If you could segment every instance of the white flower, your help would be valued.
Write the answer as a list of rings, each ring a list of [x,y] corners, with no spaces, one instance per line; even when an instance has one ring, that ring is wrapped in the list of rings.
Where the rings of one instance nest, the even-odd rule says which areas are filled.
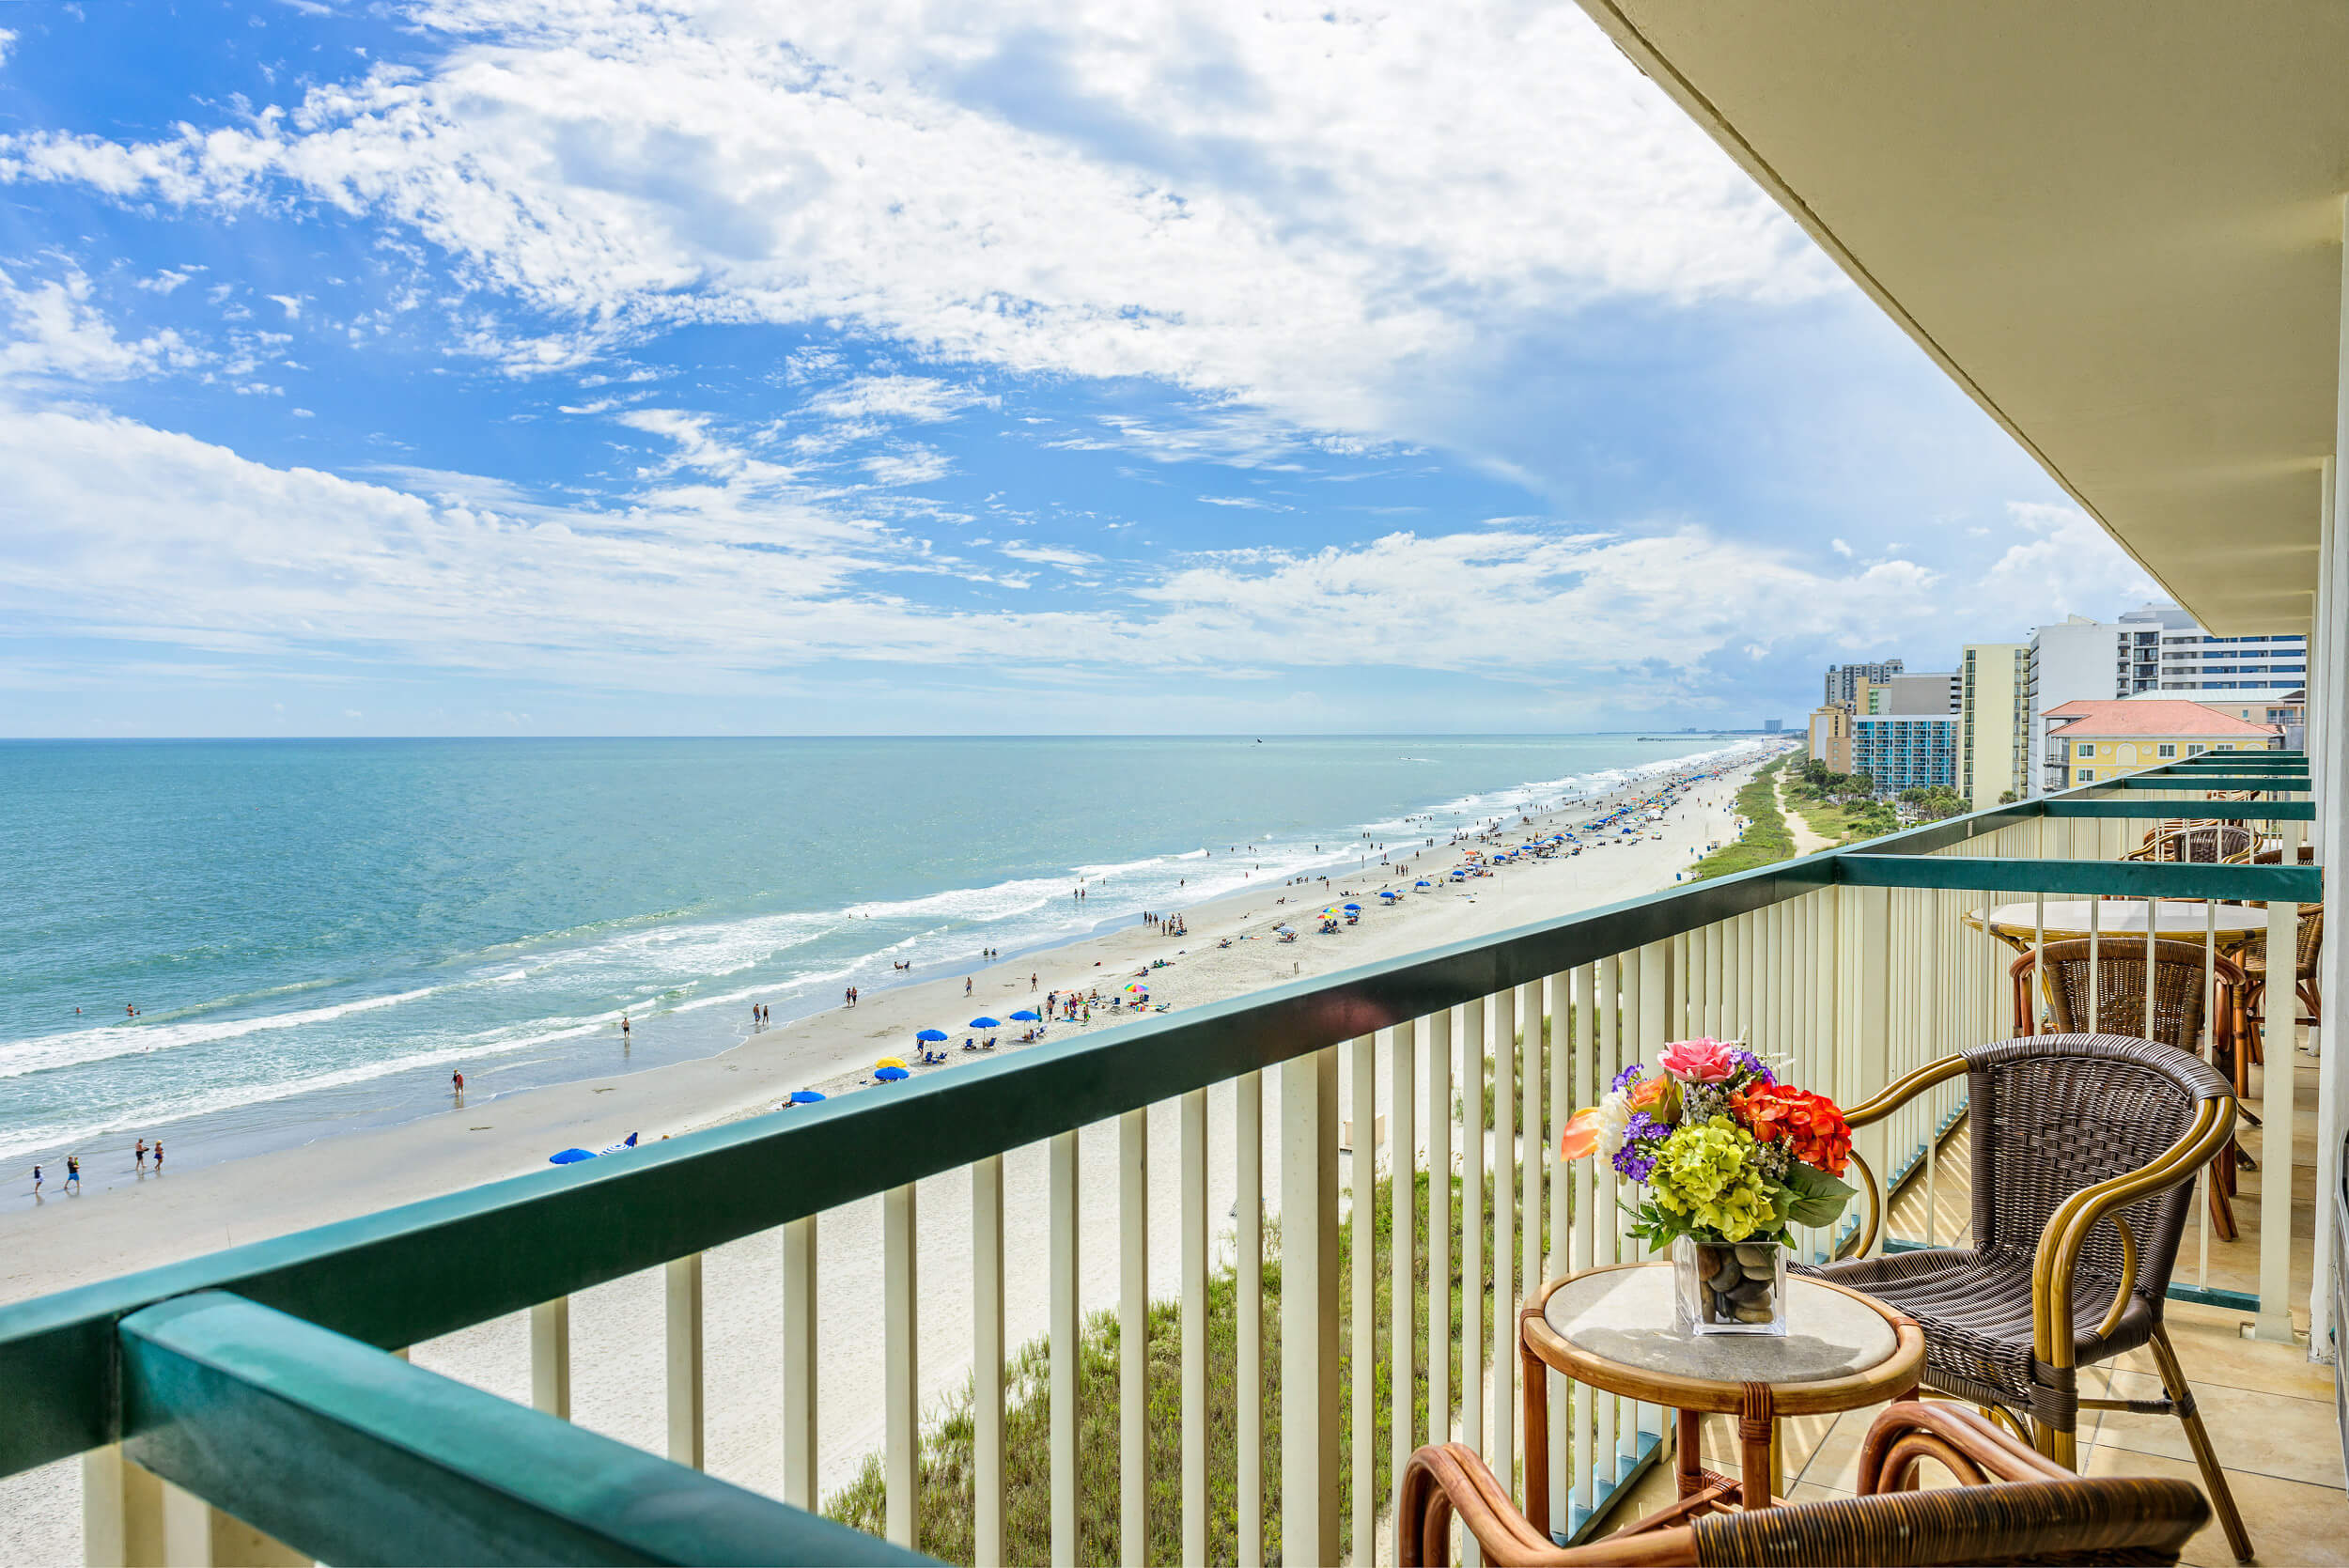
[[[1616,1090],[1605,1096],[1597,1109],[1596,1154],[1602,1161],[1611,1163],[1624,1144],[1627,1125],[1632,1113],[1627,1093]]]

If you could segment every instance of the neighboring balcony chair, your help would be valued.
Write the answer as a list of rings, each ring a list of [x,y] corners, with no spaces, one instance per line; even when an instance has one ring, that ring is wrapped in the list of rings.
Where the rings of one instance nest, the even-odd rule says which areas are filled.
[[[2238,1105],[2230,1084],[2199,1057],[2166,1044],[2114,1034],[2034,1034],[1974,1048],[1911,1072],[1846,1116],[1855,1128],[1879,1122],[1915,1095],[1963,1072],[1969,1079],[1971,1244],[1868,1257],[1883,1219],[1875,1175],[1856,1160],[1868,1198],[1867,1222],[1843,1244],[1848,1260],[1797,1268],[1866,1293],[1917,1319],[1926,1335],[1925,1386],[2002,1413],[2057,1465],[2073,1466],[2080,1408],[2177,1415],[2236,1559],[2248,1562],[2253,1549],[2163,1322],[2165,1300],[2197,1172],[2231,1141]],[[2077,1370],[2149,1345],[2166,1394],[2160,1401],[2082,1399]]]
[[[2164,862],[2231,863],[2247,861],[2257,845],[2257,834],[2237,823],[2197,822],[2168,825],[2148,832],[2139,846],[2121,857],[2125,861]]]
[[[2323,934],[2323,905],[2305,904],[2298,907],[2295,987],[2302,1022],[2313,1025],[2322,1023],[2322,999],[2318,980],[2318,968]],[[2232,955],[2247,979],[2245,1011],[2252,1017],[2262,1017],[2266,985],[2266,937],[2255,934]]]
[[[2079,1479],[1961,1406],[1906,1402],[1889,1405],[1873,1423],[1861,1447],[1859,1496],[1691,1517],[1679,1505],[1583,1546],[1561,1547],[1525,1519],[1475,1452],[1460,1444],[1429,1445],[1414,1452],[1403,1476],[1397,1509],[1397,1560],[1402,1568],[1439,1568],[1449,1562],[1451,1525],[1455,1514],[1493,1568],[1630,1568],[1634,1565],[1797,1563],[1817,1565],[2075,1562],[2174,1563],[2186,1542],[2209,1518],[2209,1506],[2189,1482],[2128,1478]],[[1927,1491],[1915,1490],[1927,1459],[1946,1468],[1962,1484]]]

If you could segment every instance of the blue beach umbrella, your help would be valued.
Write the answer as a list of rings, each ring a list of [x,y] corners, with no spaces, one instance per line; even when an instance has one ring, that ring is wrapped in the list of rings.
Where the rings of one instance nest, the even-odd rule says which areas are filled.
[[[991,1017],[983,1016],[971,1020],[969,1027],[975,1029],[994,1029],[1002,1027],[1001,1021]]]
[[[877,1070],[874,1076],[879,1081],[891,1082],[905,1079],[910,1076],[908,1069],[901,1067],[883,1067]]]
[[[1418,888],[1427,888],[1433,885],[1429,880],[1423,879],[1420,879],[1413,884]]]
[[[796,1105],[821,1103],[827,1098],[823,1094],[811,1090],[802,1090],[792,1093],[790,1103]]]
[[[579,1147],[571,1147],[560,1151],[550,1157],[550,1164],[566,1165],[597,1157],[594,1152]]]
[[[1015,1021],[1040,1021],[1040,1015],[1031,1010],[1022,1009],[1010,1014],[1010,1017]]]
[[[1361,906],[1358,903],[1348,903],[1344,906],[1346,911],[1359,913],[1361,909]]]
[[[943,1032],[933,1029],[926,1029],[917,1032],[915,1039],[922,1042],[941,1042],[948,1039],[948,1035]]]

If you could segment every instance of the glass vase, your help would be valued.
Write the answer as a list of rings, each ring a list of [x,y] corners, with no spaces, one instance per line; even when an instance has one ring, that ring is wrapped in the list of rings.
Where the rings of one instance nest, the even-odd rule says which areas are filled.
[[[1736,1244],[1681,1235],[1674,1238],[1671,1250],[1676,1320],[1683,1333],[1784,1335],[1787,1331],[1786,1250],[1776,1237],[1753,1237]]]

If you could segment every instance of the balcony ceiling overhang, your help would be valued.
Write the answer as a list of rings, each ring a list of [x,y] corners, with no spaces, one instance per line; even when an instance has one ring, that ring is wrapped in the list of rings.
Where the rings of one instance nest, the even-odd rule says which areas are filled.
[[[2349,188],[2349,8],[2337,1],[1993,0],[1926,6],[1855,0],[1580,0],[1619,46],[1735,158],[1901,326],[2177,599],[2220,634],[2307,629],[2319,540],[2321,461],[2334,452],[2341,334],[2342,193]]]

